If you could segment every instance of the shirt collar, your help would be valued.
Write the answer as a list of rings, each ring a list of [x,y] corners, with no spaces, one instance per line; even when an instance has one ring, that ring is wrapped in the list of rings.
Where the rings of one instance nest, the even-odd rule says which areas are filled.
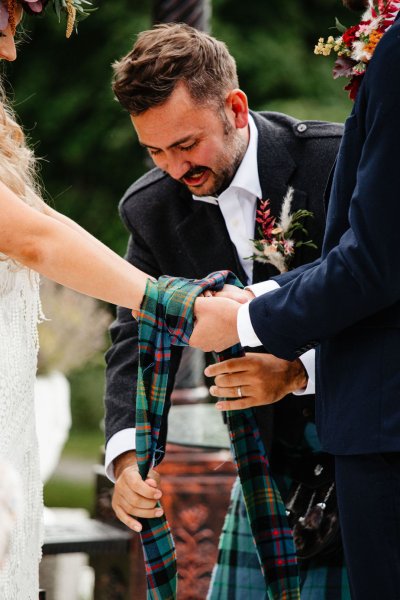
[[[257,155],[258,145],[258,131],[253,118],[249,114],[249,143],[245,154],[229,187],[222,194],[229,189],[234,188],[244,191],[257,198],[261,198],[262,194],[258,170],[258,159]],[[194,194],[192,199],[218,205],[218,199],[213,196],[207,196],[199,197]]]

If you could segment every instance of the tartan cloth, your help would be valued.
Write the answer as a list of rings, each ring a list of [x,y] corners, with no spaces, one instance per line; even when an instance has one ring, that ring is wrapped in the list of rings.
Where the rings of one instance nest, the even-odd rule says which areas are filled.
[[[259,562],[248,519],[240,482],[237,478],[233,486],[230,505],[224,524],[220,540],[218,561],[214,568],[207,600],[265,600],[269,598],[259,566]],[[314,559],[299,562],[301,600],[351,600],[350,589],[343,553],[335,561]]]
[[[195,299],[206,290],[220,290],[225,283],[241,285],[235,276],[227,271],[213,273],[203,280],[187,280],[180,278],[161,277],[156,283],[148,279],[144,298],[138,315],[139,327],[139,361],[136,418],[136,450],[140,474],[145,480],[149,471],[156,464],[157,444],[160,430],[167,384],[171,345],[187,345],[194,326],[193,310]],[[270,475],[268,461],[252,409],[241,411],[226,412],[233,454],[237,466],[252,532],[265,584],[271,600],[299,600],[300,596],[296,555],[291,531],[287,522],[284,505],[276,485]],[[175,548],[165,515],[159,518],[141,520],[143,527],[141,537],[146,567],[148,600],[174,600],[177,593],[177,576]],[[238,345],[220,354],[218,358],[222,360],[243,355],[242,347]]]

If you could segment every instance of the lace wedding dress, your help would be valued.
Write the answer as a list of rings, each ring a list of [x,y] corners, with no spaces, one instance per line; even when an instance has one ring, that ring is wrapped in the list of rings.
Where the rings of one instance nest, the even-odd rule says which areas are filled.
[[[38,566],[41,554],[43,497],[39,471],[38,450],[35,427],[34,402],[34,385],[37,361],[38,341],[37,324],[41,317],[39,294],[39,278],[37,274],[25,268],[18,266],[0,254],[0,461],[9,464],[19,475],[22,485],[22,501],[12,534],[7,558],[0,568],[0,600],[38,600]]]

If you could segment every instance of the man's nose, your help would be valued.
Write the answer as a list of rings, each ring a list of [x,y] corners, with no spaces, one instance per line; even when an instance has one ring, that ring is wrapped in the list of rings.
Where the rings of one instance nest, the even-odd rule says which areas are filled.
[[[3,35],[0,39],[0,58],[11,62],[15,60],[17,55],[14,37],[11,31],[10,25],[3,33]]]
[[[190,170],[191,166],[189,162],[179,157],[168,157],[167,163],[167,167],[163,169],[174,179],[179,180]]]

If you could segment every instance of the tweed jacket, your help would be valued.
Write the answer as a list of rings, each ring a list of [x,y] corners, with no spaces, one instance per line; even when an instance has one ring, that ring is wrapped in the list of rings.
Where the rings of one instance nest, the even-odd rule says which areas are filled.
[[[128,189],[120,203],[120,215],[130,234],[126,259],[150,275],[157,277],[163,274],[191,278],[202,278],[212,271],[228,269],[236,273],[243,283],[247,281],[218,205],[195,201],[186,187],[157,168],[145,174]],[[258,130],[258,167],[263,199],[270,199],[272,214],[278,217],[282,200],[290,184],[294,189],[293,210],[304,208],[313,212],[315,217],[306,223],[311,238],[317,243],[318,250],[302,247],[295,254],[293,268],[318,258],[322,245],[325,217],[323,198],[325,185],[336,156],[342,133],[342,125],[312,121],[300,121],[277,112],[252,113]],[[120,430],[135,427],[135,405],[137,366],[137,326],[128,309],[118,308],[117,317],[111,327],[112,346],[106,354],[107,376],[105,401],[106,407],[106,442]],[[313,396],[289,397],[276,406],[257,408],[257,420],[265,443],[269,448],[274,413],[277,427],[295,442],[301,438],[305,423],[314,419],[314,400]],[[265,280],[277,273],[272,266],[254,263],[253,282]],[[168,403],[181,354],[181,348],[173,348],[167,394]],[[165,420],[163,431],[165,437],[167,424]]]

